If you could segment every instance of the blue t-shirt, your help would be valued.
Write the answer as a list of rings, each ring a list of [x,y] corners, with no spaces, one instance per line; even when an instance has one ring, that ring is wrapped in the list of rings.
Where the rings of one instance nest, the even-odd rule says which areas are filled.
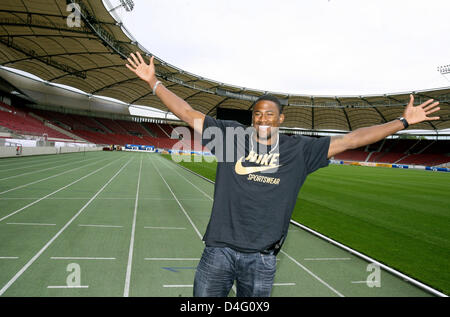
[[[226,246],[242,252],[258,252],[268,249],[282,238],[286,236],[290,220],[300,189],[308,175],[318,169],[327,166],[329,162],[327,156],[331,137],[316,138],[298,135],[290,136],[279,133],[277,142],[268,148],[256,142],[251,133],[252,128],[248,128],[235,121],[218,120],[206,115],[204,122],[202,140],[203,145],[209,148],[218,159],[213,206],[210,220],[203,239],[207,246]]]

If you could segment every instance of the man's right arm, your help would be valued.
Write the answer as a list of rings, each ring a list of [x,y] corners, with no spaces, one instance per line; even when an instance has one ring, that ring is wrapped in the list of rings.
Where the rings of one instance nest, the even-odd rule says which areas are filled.
[[[202,113],[193,109],[186,101],[176,95],[161,84],[158,84],[154,92],[171,112],[181,120],[185,122],[197,132],[202,134],[203,124],[205,115]],[[141,55],[137,52],[135,56],[132,52],[131,57],[127,59],[129,63],[125,66],[138,76],[138,77],[147,82],[152,91],[158,81],[155,74],[154,57],[152,56],[150,60],[150,64],[146,64]]]

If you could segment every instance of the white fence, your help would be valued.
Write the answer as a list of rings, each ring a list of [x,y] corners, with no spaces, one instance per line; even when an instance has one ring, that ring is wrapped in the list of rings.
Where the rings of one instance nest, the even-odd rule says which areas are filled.
[[[68,153],[97,151],[101,151],[103,147],[98,147],[94,144],[80,143],[54,142],[54,145],[50,146],[38,146],[38,141],[33,140],[13,139],[3,139],[0,146],[0,157],[8,157],[40,155],[59,154]],[[21,151],[17,151],[17,146],[21,144]]]

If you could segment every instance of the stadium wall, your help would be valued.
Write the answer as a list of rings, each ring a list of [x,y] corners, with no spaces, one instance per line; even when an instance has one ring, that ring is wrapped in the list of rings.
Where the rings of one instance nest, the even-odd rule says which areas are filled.
[[[8,146],[0,146],[0,158],[3,157],[29,156],[36,155],[40,155],[61,154],[68,153],[83,152],[100,151],[103,149],[100,147],[67,147],[69,146],[63,147],[23,147],[21,155],[17,155],[16,151],[16,147]]]

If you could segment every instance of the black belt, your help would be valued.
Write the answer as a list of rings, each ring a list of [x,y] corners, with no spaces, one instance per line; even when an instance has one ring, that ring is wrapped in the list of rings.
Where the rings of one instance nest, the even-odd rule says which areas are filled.
[[[285,239],[285,235],[283,235],[281,239],[268,248],[261,251],[261,253],[266,254],[272,254],[276,256],[280,251]]]

